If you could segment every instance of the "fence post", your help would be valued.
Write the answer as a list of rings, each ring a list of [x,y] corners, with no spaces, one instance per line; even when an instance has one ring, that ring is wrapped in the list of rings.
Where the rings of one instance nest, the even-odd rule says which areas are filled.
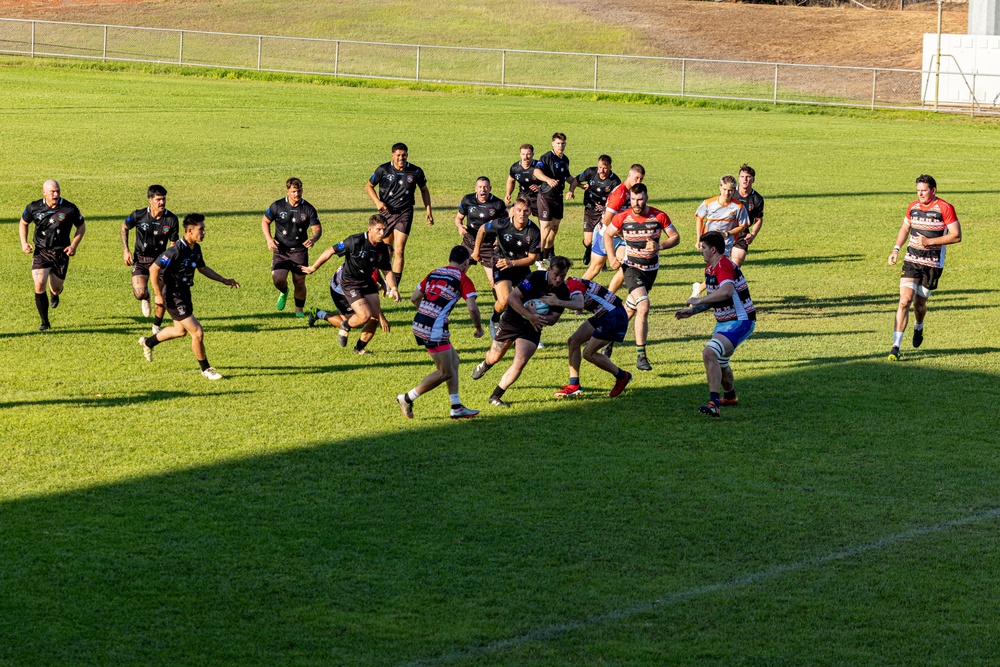
[[[873,68],[872,85],[871,110],[874,110],[875,106],[876,96],[877,74],[878,71],[876,67],[874,70]]]
[[[418,81],[420,80],[420,61],[421,47],[418,45],[416,48],[416,73],[415,80]]]
[[[682,59],[681,62],[682,67],[681,72],[681,89],[680,93],[681,97],[685,96],[686,70],[686,59]]]
[[[773,104],[776,105],[777,104],[778,94],[779,67],[779,66],[776,62],[774,72],[773,95]]]
[[[598,86],[598,66],[599,56],[595,54],[594,59],[594,69],[593,88],[596,93]]]
[[[505,76],[506,54],[506,50],[502,50],[501,71],[501,87],[505,87]]]
[[[33,20],[31,23],[31,57],[34,58],[35,50],[35,23]]]
[[[974,118],[976,102],[975,90],[976,86],[976,80],[977,72],[973,70],[972,77],[971,91],[971,96],[970,117]]]
[[[178,63],[181,64],[183,63],[183,44],[184,32],[182,29],[179,33],[179,56]]]
[[[334,76],[339,76],[339,48],[340,44],[339,40],[335,42],[335,57],[334,72]]]
[[[262,41],[262,36],[258,35],[258,42],[257,65],[257,69],[260,70],[261,68]]]

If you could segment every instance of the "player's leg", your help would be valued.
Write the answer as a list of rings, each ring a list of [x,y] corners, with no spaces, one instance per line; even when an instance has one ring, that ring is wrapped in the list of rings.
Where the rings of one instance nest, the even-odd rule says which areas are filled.
[[[524,338],[519,338],[514,341],[515,354],[511,365],[504,374],[490,397],[489,402],[493,405],[500,407],[509,407],[509,404],[501,399],[506,390],[516,382],[524,368],[537,349],[537,343]]]
[[[731,261],[738,267],[742,266],[745,260],[746,255],[746,251],[742,248],[738,247],[734,247],[731,252]]]
[[[392,230],[392,244],[394,251],[392,261],[392,270],[396,278],[398,287],[404,267],[404,254],[409,234],[399,229]]]
[[[612,341],[594,337],[589,341],[583,351],[583,358],[597,367],[617,377],[621,373],[621,369],[611,361],[608,357],[601,353],[601,350]]]
[[[583,248],[584,246],[583,264],[589,266],[592,252],[593,235],[593,231],[587,231],[585,230],[583,234]]]
[[[491,338],[495,338],[498,325],[502,314],[506,308],[509,295],[513,287],[511,280],[496,280],[493,287],[496,297],[489,323],[489,329]]]
[[[625,267],[621,266],[609,282],[608,289],[613,293],[617,293],[624,283],[624,275]],[[616,257],[620,261],[624,260],[626,253],[626,245],[623,243],[615,248]]]
[[[286,303],[288,292],[288,285],[287,280],[289,272],[288,268],[273,268],[271,273],[272,277],[272,281],[275,287],[279,292],[279,296],[276,303],[276,309],[283,310]]]
[[[649,298],[645,287],[641,285],[632,288],[626,301],[627,311],[634,311],[634,331],[637,354],[637,367],[641,370],[651,370],[645,352],[645,347],[647,340],[649,304]]]
[[[592,234],[593,238],[591,246],[590,259],[588,267],[583,276],[584,279],[593,280],[599,275],[604,268],[606,263],[606,252],[603,245],[604,241],[603,235],[599,234],[595,236]]]
[[[183,323],[184,320],[178,319],[179,315],[175,313],[171,313],[174,318],[170,326],[163,328],[151,336],[147,337],[140,337],[139,342],[145,357],[148,361],[153,361],[153,349],[159,344],[172,339],[183,337],[187,334],[187,330]],[[184,319],[191,319],[192,315]]]
[[[912,344],[914,348],[919,348],[923,341],[924,318],[927,312],[927,302],[931,292],[925,288],[918,287],[914,295],[913,302],[913,310],[915,319]]]
[[[582,394],[582,389],[580,381],[581,351],[581,346],[588,343],[593,335],[594,331],[593,323],[586,319],[569,338],[567,342],[569,374],[569,380],[567,384],[555,392],[555,396],[560,398]]]
[[[36,307],[40,317],[41,325],[40,330],[47,330],[50,326],[48,314],[49,308],[48,296],[46,292],[46,288],[51,270],[50,268],[39,268],[37,269],[32,269]]]
[[[150,314],[150,295],[148,287],[148,275],[144,275],[140,273],[132,275],[132,281],[133,295],[141,304],[143,316],[147,318]]]
[[[917,288],[917,284],[913,278],[903,277],[900,281],[899,289],[900,295],[894,322],[894,331],[893,344],[888,357],[890,361],[896,361],[899,357],[899,350],[906,327],[908,323],[909,309],[913,302],[915,293]]]
[[[361,333],[355,347],[355,352],[360,355],[372,354],[365,349],[376,333],[379,327],[379,317],[381,313],[373,319],[368,321],[362,328]]]
[[[546,259],[550,260],[555,254],[554,245],[555,239],[560,227],[561,222],[561,218],[554,218],[550,221],[549,230],[550,232],[547,244],[547,250],[548,256]]]
[[[723,386],[723,366],[728,367],[730,357],[734,349],[733,344],[722,334],[716,332],[703,349],[703,359],[710,395],[708,404],[698,407],[701,412],[710,416],[718,417],[722,399],[721,394]],[[729,377],[731,382],[732,375],[730,371]],[[729,391],[733,391],[731,383]]]
[[[192,350],[198,362],[203,376],[211,380],[215,380],[222,379],[222,376],[212,367],[207,358],[204,342],[204,330],[197,318],[192,315],[181,321],[181,325],[191,337],[191,341]]]
[[[490,368],[501,360],[514,341],[502,341],[493,340],[484,360],[477,365],[472,374],[472,379],[477,380],[481,378]]]

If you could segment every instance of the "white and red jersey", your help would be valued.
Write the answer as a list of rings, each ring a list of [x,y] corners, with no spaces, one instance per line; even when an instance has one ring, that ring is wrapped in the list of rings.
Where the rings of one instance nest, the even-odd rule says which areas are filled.
[[[914,264],[938,268],[943,268],[945,257],[946,246],[920,247],[915,247],[915,243],[920,245],[920,238],[937,238],[946,234],[948,225],[959,222],[954,207],[942,199],[935,198],[932,202],[925,206],[920,204],[919,200],[914,201],[908,206],[905,220],[910,226],[910,240],[905,253],[904,261]]]
[[[739,267],[733,264],[728,257],[723,256],[715,266],[708,265],[705,270],[705,281],[708,294],[712,294],[727,282],[732,283],[734,288],[732,296],[726,301],[711,303],[717,322],[725,322],[735,320],[756,320],[755,308],[751,298],[747,282]]]
[[[417,287],[424,295],[413,321],[412,330],[415,337],[429,342],[442,343],[448,341],[450,337],[448,326],[449,314],[460,298],[468,299],[476,296],[475,286],[465,273],[452,266],[446,266],[432,271]]]
[[[696,216],[704,221],[704,232],[728,232],[732,229],[749,223],[749,217],[745,206],[735,197],[726,205],[721,204],[718,197],[705,199],[697,209]],[[726,255],[728,255],[735,242],[735,238],[731,235],[726,238]]]
[[[642,214],[637,215],[629,208],[615,215],[608,226],[613,234],[620,232],[626,244],[626,256],[623,264],[645,271],[651,271],[659,268],[659,248],[657,244],[652,250],[647,250],[648,241],[658,244],[663,231],[673,228],[670,219],[664,212],[648,206]]]
[[[566,284],[571,294],[579,292],[584,296],[584,310],[592,313],[594,317],[600,317],[622,306],[620,298],[598,283],[587,279],[567,277]]]
[[[604,213],[610,212],[614,215],[630,208],[630,194],[629,187],[625,183],[621,183],[609,194],[605,203]],[[602,212],[602,221],[595,226],[594,234],[599,238],[604,235],[603,214]]]

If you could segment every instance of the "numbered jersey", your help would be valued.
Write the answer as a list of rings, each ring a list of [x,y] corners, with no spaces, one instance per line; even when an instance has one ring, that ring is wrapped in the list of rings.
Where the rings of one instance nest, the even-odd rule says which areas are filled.
[[[756,320],[755,308],[751,298],[747,282],[740,268],[734,265],[728,257],[723,256],[715,266],[708,265],[705,270],[705,280],[708,294],[712,294],[727,282],[732,283],[734,288],[731,298],[722,302],[713,303],[714,314],[718,322],[725,322],[735,320]]]
[[[459,299],[467,299],[476,297],[475,286],[465,273],[452,266],[445,266],[432,271],[417,287],[424,295],[413,321],[412,329],[414,336],[423,341],[441,343],[448,341],[450,337],[448,326],[450,312]]]
[[[614,310],[622,305],[620,298],[598,283],[587,279],[567,278],[566,283],[571,293],[582,293],[584,300],[584,309],[591,313],[598,318]]]

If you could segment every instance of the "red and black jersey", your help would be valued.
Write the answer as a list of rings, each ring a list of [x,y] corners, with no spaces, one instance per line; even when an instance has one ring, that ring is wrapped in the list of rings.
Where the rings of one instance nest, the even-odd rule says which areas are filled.
[[[467,300],[476,296],[475,286],[465,273],[452,266],[445,266],[432,271],[417,287],[424,295],[413,321],[412,330],[415,337],[431,342],[444,342],[449,340],[448,320],[451,310],[460,298]]]
[[[915,264],[943,269],[945,257],[946,246],[920,247],[915,247],[915,242],[920,245],[920,237],[929,238],[937,238],[946,234],[948,225],[959,222],[954,207],[942,199],[937,198],[927,206],[920,204],[919,200],[913,201],[908,207],[905,219],[910,224],[910,242],[906,250],[904,261]]]
[[[170,242],[176,243],[179,239],[179,221],[175,214],[166,209],[158,220],[152,217],[148,207],[144,209],[139,209],[128,215],[125,220],[126,229],[136,229],[136,235],[134,249],[134,254],[149,257],[157,257],[165,251]]]
[[[271,204],[265,212],[264,217],[270,222],[275,223],[274,239],[277,243],[290,249],[301,249],[309,234],[309,227],[321,225],[317,210],[305,200],[300,200],[298,205],[292,206],[286,197]]]
[[[413,209],[415,201],[415,193],[417,189],[426,186],[426,178],[422,169],[417,166],[407,162],[402,170],[397,170],[391,161],[378,166],[368,181],[378,188],[379,198],[386,206],[389,213],[398,213]]]
[[[624,183],[622,183],[614,188],[607,198],[605,205],[605,209],[615,214],[622,212],[630,207],[630,192],[628,186]]]
[[[708,265],[705,270],[705,279],[708,295],[712,294],[727,282],[731,282],[735,288],[732,297],[726,301],[711,303],[717,322],[723,322],[737,320],[756,320],[755,308],[751,298],[747,282],[740,268],[731,262],[728,257],[723,256],[715,266]]]
[[[673,226],[670,219],[664,212],[652,207],[647,207],[643,214],[637,215],[629,208],[615,215],[612,219],[609,226],[615,234],[619,229],[626,244],[626,257],[623,264],[645,271],[657,270],[659,266],[659,251],[658,246],[652,250],[646,250],[648,242],[652,241],[658,245],[662,232]]]
[[[622,306],[620,298],[599,283],[586,279],[569,277],[566,282],[571,294],[578,292],[584,296],[584,309],[591,313],[596,317],[600,317]]]
[[[27,205],[22,214],[22,220],[35,224],[34,239],[34,245],[36,249],[62,249],[67,247],[71,244],[70,232],[72,228],[79,227],[84,224],[84,219],[76,205],[64,199],[60,198],[55,207],[50,207],[46,204],[44,199],[37,200]]]

